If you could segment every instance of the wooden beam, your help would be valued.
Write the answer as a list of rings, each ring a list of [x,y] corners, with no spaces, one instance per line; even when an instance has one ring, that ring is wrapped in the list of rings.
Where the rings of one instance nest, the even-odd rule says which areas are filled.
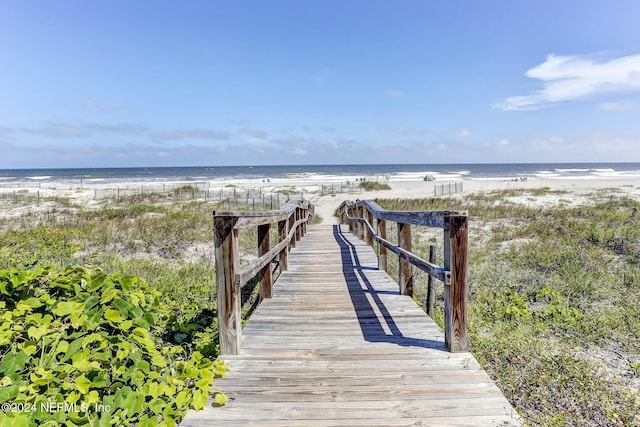
[[[468,219],[467,215],[451,215],[449,219],[448,239],[449,243],[449,263],[451,274],[451,283],[445,299],[445,307],[449,306],[445,311],[445,339],[448,350],[452,352],[464,352],[469,350],[469,340],[467,332],[467,304],[468,282],[467,273]]]
[[[366,207],[364,209],[365,217],[372,228],[374,226],[373,215]],[[367,233],[367,237],[366,241],[369,246],[373,246],[374,238],[374,233]]]
[[[413,280],[411,263],[407,260],[399,256],[399,279],[400,293],[403,295],[413,296]],[[408,252],[411,252],[411,225],[403,223],[398,223],[398,246]]]
[[[279,243],[287,239],[288,230],[287,228],[288,222],[286,219],[278,222],[278,233]],[[279,260],[280,272],[288,271],[288,249],[285,249],[280,252],[279,256]]]
[[[293,230],[295,234],[294,226],[295,228],[296,219],[295,210],[290,216],[288,220],[288,227],[290,231]],[[290,238],[290,242],[288,248],[289,251],[294,248],[295,248],[296,244],[296,239],[295,237],[291,239]]]
[[[387,248],[382,244],[378,242],[378,269],[386,272],[388,270],[387,259]],[[382,239],[386,240],[387,234],[386,220],[377,219],[378,234]]]
[[[359,201],[355,205],[360,206],[366,205],[376,218],[407,224],[433,227],[446,229],[449,225],[446,220],[450,215],[462,213],[454,211],[389,211],[383,208],[375,202],[371,200]]]
[[[426,312],[432,319],[435,307],[435,301],[434,280],[432,276],[428,275],[427,291],[426,308]],[[430,245],[429,258],[429,262],[434,265],[436,261],[436,245]]]
[[[272,297],[272,272],[270,262],[258,272],[260,299],[261,300]],[[270,224],[266,224],[258,226],[258,258],[268,253],[271,248],[271,241]]]
[[[229,355],[237,355],[241,346],[242,332],[241,305],[241,292],[240,287],[235,280],[235,274],[239,269],[238,252],[238,230],[235,226],[238,218],[234,217],[215,216],[214,221],[214,239],[216,264],[217,302],[220,354]]]

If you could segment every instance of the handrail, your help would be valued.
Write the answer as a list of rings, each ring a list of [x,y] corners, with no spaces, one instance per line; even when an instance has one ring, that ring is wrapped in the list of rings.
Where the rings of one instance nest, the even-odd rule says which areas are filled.
[[[256,275],[259,277],[260,299],[271,298],[273,281],[270,263],[278,256],[281,272],[288,269],[288,253],[306,232],[308,222],[313,213],[313,206],[307,201],[289,201],[281,210],[265,212],[245,212],[223,211],[213,212],[216,268],[217,298],[220,354],[234,355],[238,353],[241,347],[242,329],[241,306],[241,287]],[[258,258],[240,272],[239,255],[238,228],[251,226],[258,226]],[[278,244],[271,248],[271,227],[272,223],[278,223]]]
[[[467,329],[466,297],[468,292],[467,271],[468,215],[466,211],[388,211],[372,200],[359,200],[354,203],[346,200],[338,207],[343,222],[348,222],[350,230],[372,246],[374,241],[378,243],[378,261],[380,269],[387,271],[387,249],[399,256],[399,285],[401,294],[413,296],[413,275],[411,271],[412,264],[445,284],[445,344],[451,352],[468,351],[469,345]],[[444,230],[444,266],[435,265],[432,261],[426,261],[411,252],[411,225],[416,225],[440,228]],[[398,246],[386,240],[386,220],[395,221],[398,225]],[[376,218],[377,232],[372,224]]]

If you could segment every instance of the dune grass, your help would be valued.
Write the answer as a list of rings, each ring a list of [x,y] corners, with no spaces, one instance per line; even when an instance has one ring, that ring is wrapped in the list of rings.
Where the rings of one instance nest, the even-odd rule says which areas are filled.
[[[377,200],[386,209],[413,210],[468,210],[470,217],[469,283],[470,334],[472,351],[529,425],[547,426],[639,426],[640,343],[640,205],[638,201],[607,191],[590,194],[579,206],[567,207],[562,200],[565,195],[540,189],[533,191],[508,191],[418,200]],[[428,243],[441,244],[441,232],[434,234],[413,231],[413,250],[425,259],[428,255]],[[535,202],[547,196],[556,196],[556,201],[547,207]],[[416,298],[424,301],[424,280],[418,280]],[[442,325],[442,294],[440,304],[434,319]]]

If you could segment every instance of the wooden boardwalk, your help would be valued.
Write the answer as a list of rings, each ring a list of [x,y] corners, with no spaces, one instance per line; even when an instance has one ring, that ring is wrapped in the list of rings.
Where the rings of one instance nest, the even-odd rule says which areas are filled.
[[[451,353],[446,351],[443,334],[435,324],[409,297],[399,295],[398,286],[386,273],[377,269],[377,259],[371,248],[340,226],[317,225],[309,227],[308,233],[289,254],[289,269],[280,276],[273,287],[273,297],[262,302],[245,326],[240,355],[221,357],[232,367],[227,377],[216,381],[216,386],[222,387],[231,399],[223,408],[210,405],[200,412],[190,411],[180,426],[507,426],[521,425],[520,418],[471,353]]]

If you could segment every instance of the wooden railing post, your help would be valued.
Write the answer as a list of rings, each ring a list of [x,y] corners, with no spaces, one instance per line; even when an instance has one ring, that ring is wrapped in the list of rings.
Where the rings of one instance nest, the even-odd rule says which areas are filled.
[[[269,263],[258,272],[260,301],[261,300],[272,297],[272,275],[271,266]],[[258,258],[270,251],[271,247],[271,234],[270,230],[271,224],[258,225]]]
[[[365,217],[372,228],[374,226],[373,221],[373,214],[365,207],[363,207],[364,211],[366,215]],[[373,246],[374,238],[374,237],[372,233],[368,231],[367,233],[367,239],[366,241],[369,246]],[[368,230],[368,229],[365,224],[365,228]]]
[[[400,294],[403,295],[413,296],[413,280],[411,263],[399,256],[399,278]],[[411,226],[408,224],[397,222],[398,232],[398,245],[403,249],[411,253]]]
[[[290,231],[295,226],[296,218],[295,209],[294,211],[290,216],[288,220],[288,230]],[[295,235],[291,238],[288,250],[290,251],[293,247],[294,249],[296,245],[296,239]]]
[[[387,249],[383,244],[378,244],[378,266],[379,270],[387,271],[388,267],[387,266]],[[377,219],[377,226],[378,234],[381,238],[386,240],[387,236],[386,220]]]
[[[241,345],[242,333],[241,304],[241,288],[235,281],[235,274],[239,271],[238,250],[238,231],[235,227],[238,218],[230,216],[226,217],[214,217],[214,239],[216,264],[217,302],[220,354],[227,355],[233,355],[238,354]]]
[[[286,219],[278,222],[278,233],[279,243],[286,239],[288,232],[288,228],[287,226],[288,222]],[[288,270],[288,248],[284,248],[279,254],[279,264],[281,272]]]
[[[368,240],[369,231],[364,222],[360,222],[361,228],[361,239],[365,242],[369,241]],[[361,206],[359,209],[359,217],[363,219],[366,219],[367,215],[366,214],[367,211],[365,206]]]
[[[428,275],[427,291],[426,308],[426,312],[430,317],[434,317],[433,316],[435,305],[434,278],[430,275]],[[436,264],[436,245],[430,245],[429,258],[429,263]]]
[[[449,228],[445,230],[445,268],[449,269],[451,273],[450,285],[445,285],[445,344],[450,352],[463,352],[469,350],[469,341],[467,331],[467,295],[468,291],[467,274],[468,219],[467,215],[451,215],[448,219]]]
[[[301,228],[300,226],[296,226],[295,235],[295,240],[298,241],[301,239]],[[299,207],[295,209],[295,213],[294,218],[295,216],[295,222],[297,222],[301,217],[301,210]]]

